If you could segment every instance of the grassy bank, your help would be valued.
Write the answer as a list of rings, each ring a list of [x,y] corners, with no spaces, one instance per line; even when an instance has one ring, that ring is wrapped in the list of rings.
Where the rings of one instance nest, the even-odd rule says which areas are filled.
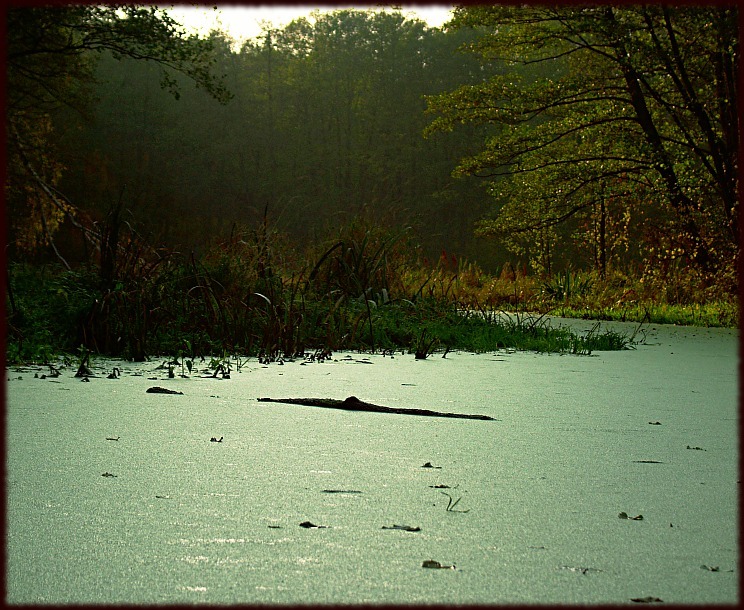
[[[440,260],[440,264],[427,285],[428,295],[445,295],[468,308],[539,313],[563,317],[596,320],[734,328],[739,326],[739,311],[738,288],[734,277],[726,276],[706,280],[694,272],[675,269],[663,276],[637,278],[617,271],[608,272],[603,279],[598,273],[565,271],[550,278],[541,278],[518,273],[508,266],[499,276],[486,275],[477,266],[468,263],[447,265]]]
[[[617,274],[608,279],[569,273],[546,280],[505,271],[498,277],[487,275],[471,264],[459,263],[445,256],[433,266],[412,258],[404,236],[357,226],[342,230],[338,237],[299,253],[263,228],[234,235],[229,241],[214,246],[202,258],[154,255],[118,256],[106,277],[95,267],[66,270],[56,266],[11,265],[9,269],[7,358],[10,362],[42,361],[83,348],[99,354],[136,360],[158,355],[179,355],[190,358],[240,354],[268,361],[321,351],[406,351],[422,359],[433,353],[460,350],[483,352],[502,348],[580,354],[632,347],[633,338],[597,326],[583,335],[550,324],[545,314],[607,320],[733,326],[739,321],[737,301],[699,293],[688,303],[659,300],[659,289]]]
[[[271,289],[270,296],[253,290],[235,303],[221,284],[220,293],[197,282],[186,288],[182,274],[174,270],[174,277],[140,288],[135,294],[122,286],[102,296],[94,289],[95,276],[49,269],[13,269],[16,310],[9,326],[8,362],[46,362],[63,353],[76,353],[81,346],[100,354],[139,360],[155,355],[177,355],[191,358],[242,354],[267,361],[298,356],[318,350],[329,352],[341,350],[376,351],[405,351],[423,359],[435,352],[458,350],[482,352],[504,348],[589,355],[594,350],[629,348],[632,338],[604,329],[580,336],[566,329],[551,326],[545,317],[537,315],[508,316],[496,313],[461,310],[455,304],[426,297],[387,300],[343,299],[335,294],[319,295],[296,288],[297,280]]]

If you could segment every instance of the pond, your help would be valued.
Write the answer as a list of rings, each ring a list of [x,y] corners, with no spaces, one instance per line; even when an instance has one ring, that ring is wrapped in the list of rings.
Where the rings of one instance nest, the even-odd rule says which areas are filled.
[[[7,601],[15,604],[106,603],[374,603],[378,604],[619,603],[658,599],[668,603],[736,603],[738,592],[738,330],[656,326],[645,329],[645,342],[632,350],[577,356],[504,351],[485,354],[450,353],[416,361],[412,355],[334,354],[329,360],[263,365],[252,359],[223,379],[198,361],[189,378],[169,378],[161,360],[140,363],[93,360],[90,382],[74,377],[74,365],[52,378],[48,366],[7,369],[6,541]],[[261,397],[345,398],[352,395],[378,405],[490,416],[492,421],[349,411],[256,400]],[[581,330],[591,328],[592,322],[563,321]],[[147,393],[155,385],[183,394]],[[635,326],[617,323],[609,326],[630,333]],[[106,378],[115,365],[122,373],[116,379]]]

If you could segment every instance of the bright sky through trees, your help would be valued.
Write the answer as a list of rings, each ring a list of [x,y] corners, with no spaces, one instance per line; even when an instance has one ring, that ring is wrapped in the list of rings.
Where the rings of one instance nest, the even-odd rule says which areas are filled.
[[[260,36],[263,22],[278,28],[283,27],[296,18],[309,16],[314,10],[329,11],[351,8],[363,9],[383,7],[379,4],[340,5],[326,4],[315,5],[291,4],[243,5],[239,4],[217,4],[217,11],[212,4],[196,6],[184,4],[179,4],[169,10],[173,18],[187,27],[192,27],[203,33],[216,29],[223,30],[238,42]],[[432,27],[439,27],[450,19],[450,5],[409,5],[403,4],[400,8],[404,15],[410,15],[422,20]]]

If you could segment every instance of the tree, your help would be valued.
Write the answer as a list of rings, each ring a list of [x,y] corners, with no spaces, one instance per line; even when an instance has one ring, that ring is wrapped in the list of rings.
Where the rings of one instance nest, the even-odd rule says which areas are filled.
[[[213,59],[211,42],[188,34],[165,13],[156,7],[124,6],[71,6],[10,8],[7,13],[7,110],[8,156],[7,195],[11,234],[14,246],[23,251],[31,251],[41,244],[53,245],[53,233],[65,217],[79,224],[78,209],[56,188],[64,169],[56,157],[56,135],[53,128],[54,115],[67,107],[84,114],[89,108],[95,52],[109,51],[117,60],[126,57],[155,63],[161,67],[161,85],[178,98],[179,92],[174,74],[184,74],[219,100],[226,101],[230,94],[212,72]],[[91,227],[82,227],[92,237]]]
[[[606,249],[607,201],[612,200],[619,218],[632,210],[649,263],[681,257],[703,272],[729,265],[738,252],[737,162],[739,129],[737,114],[738,14],[734,6],[688,8],[653,5],[623,8],[607,6],[569,7],[520,7],[472,6],[457,8],[450,27],[475,29],[482,35],[471,48],[485,64],[498,60],[512,69],[479,85],[465,86],[428,100],[428,110],[437,115],[427,131],[451,130],[459,123],[488,124],[499,131],[484,144],[480,153],[462,160],[456,172],[488,177],[497,203],[494,218],[480,223],[479,234],[534,240],[548,228],[594,218],[605,229],[595,232]]]
[[[417,223],[431,248],[429,255],[438,255],[444,247],[462,250],[472,241],[472,224],[488,201],[484,193],[472,193],[472,183],[450,184],[449,167],[469,148],[475,128],[432,142],[420,137],[426,123],[424,95],[440,92],[464,80],[482,79],[483,71],[471,57],[454,51],[471,36],[466,32],[445,33],[395,12],[343,10],[314,15],[314,20],[298,19],[280,31],[267,31],[261,40],[243,47],[238,61],[253,68],[240,74],[243,85],[235,92],[250,91],[255,102],[249,111],[264,117],[250,126],[251,138],[242,148],[265,142],[263,160],[268,156],[275,160],[274,168],[257,176],[271,185],[264,198],[301,239],[311,239],[326,224],[364,212],[381,222]],[[470,206],[453,217],[452,209],[469,196]]]
[[[381,15],[368,11],[340,11],[311,20],[301,19],[280,30],[270,29],[238,49],[219,33],[211,33],[214,73],[222,74],[234,97],[222,106],[203,91],[191,86],[187,76],[175,74],[182,96],[177,104],[160,88],[158,64],[123,57],[120,62],[104,51],[94,67],[90,117],[71,130],[72,117],[56,115],[62,155],[54,158],[67,167],[57,186],[82,208],[101,218],[107,203],[118,201],[125,184],[123,218],[132,221],[149,240],[180,250],[199,252],[214,239],[222,239],[237,228],[262,223],[265,209],[273,225],[298,244],[309,243],[362,213],[371,222],[414,225],[413,238],[424,243],[424,255],[436,259],[443,249],[468,258],[479,256],[491,243],[472,240],[473,222],[486,212],[490,200],[474,180],[451,180],[450,168],[480,140],[482,128],[473,126],[427,141],[421,135],[426,124],[424,95],[445,91],[465,81],[479,82],[485,73],[472,56],[454,51],[473,36],[468,31],[444,32],[396,13]]]

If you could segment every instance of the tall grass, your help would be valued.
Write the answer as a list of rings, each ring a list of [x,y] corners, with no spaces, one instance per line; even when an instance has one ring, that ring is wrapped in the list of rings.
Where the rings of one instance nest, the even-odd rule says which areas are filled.
[[[555,278],[532,278],[509,269],[497,277],[485,274],[476,266],[444,254],[435,265],[426,265],[413,256],[402,232],[393,232],[358,222],[299,252],[264,221],[259,227],[233,232],[229,239],[213,245],[201,258],[158,252],[139,246],[136,240],[119,237],[119,248],[107,260],[106,282],[97,267],[69,270],[12,265],[9,270],[8,313],[8,356],[11,361],[48,360],[53,353],[74,351],[81,346],[96,353],[138,360],[155,355],[180,353],[186,344],[191,358],[229,353],[258,357],[265,361],[294,357],[315,350],[407,351],[421,358],[451,350],[488,351],[505,348],[579,354],[632,347],[632,338],[596,327],[583,336],[549,322],[548,314],[637,321],[733,325],[739,319],[736,299],[682,305],[661,302],[648,284],[616,274],[604,279],[567,272]]]

